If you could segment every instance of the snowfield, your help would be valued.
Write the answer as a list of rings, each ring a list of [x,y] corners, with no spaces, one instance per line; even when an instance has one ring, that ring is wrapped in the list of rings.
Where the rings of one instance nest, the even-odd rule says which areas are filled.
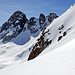
[[[72,6],[62,15],[58,18],[53,21],[46,29],[45,32],[49,30],[49,32],[45,35],[44,39],[46,40],[47,39],[52,40],[52,43],[48,46],[43,51],[39,56],[32,60],[28,61],[27,62],[28,58],[28,57],[30,53],[29,48],[30,48],[36,43],[38,38],[41,36],[41,31],[39,35],[40,36],[34,37],[31,36],[31,37],[30,41],[23,45],[18,45],[12,42],[9,42],[5,44],[1,43],[0,46],[0,75],[75,75],[75,5],[74,5]],[[18,39],[20,43],[19,37],[23,36],[24,33],[21,33],[23,34],[19,34],[21,35],[17,37],[16,41],[18,41]],[[26,41],[26,38],[25,39]]]
[[[10,66],[8,66],[0,70],[0,75],[75,75],[75,39],[70,42],[66,44],[61,47],[54,50],[46,54],[36,58],[30,61],[22,63],[18,63],[14,65]]]

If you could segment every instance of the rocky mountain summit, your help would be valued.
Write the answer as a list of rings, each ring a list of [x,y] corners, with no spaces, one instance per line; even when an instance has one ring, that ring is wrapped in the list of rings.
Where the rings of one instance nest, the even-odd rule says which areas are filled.
[[[48,25],[56,18],[58,18],[58,17],[55,13],[51,13],[47,16],[43,15],[45,14],[40,14],[39,18],[33,17],[32,17],[28,20],[26,16],[23,12],[19,11],[18,11],[14,12],[14,13],[8,20],[8,21],[3,24],[1,28],[0,26],[0,41],[1,39],[3,43],[4,42],[12,40],[12,39],[17,37],[17,35],[18,37],[21,32],[25,32],[26,30],[29,31],[30,34],[36,34],[34,33],[39,32],[45,30]]]

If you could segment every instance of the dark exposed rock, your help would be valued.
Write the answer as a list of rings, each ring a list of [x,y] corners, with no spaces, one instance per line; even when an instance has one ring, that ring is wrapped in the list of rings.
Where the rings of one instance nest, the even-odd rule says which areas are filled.
[[[3,24],[1,28],[0,33],[2,32],[4,33],[2,34],[0,34],[0,39],[3,39],[3,42],[11,40],[11,39],[16,37],[21,33],[23,29],[25,24],[27,21],[26,15],[22,12],[20,11],[16,11],[8,20],[8,21]],[[3,31],[4,31],[5,32],[3,32]]]
[[[36,40],[38,41],[32,48],[32,50],[28,58],[28,60],[30,60],[38,56],[46,47],[52,43],[52,42],[53,41],[48,39],[44,40],[45,33],[46,35],[49,31],[49,30],[45,32],[42,32],[42,34],[39,39]]]
[[[35,19],[35,17],[31,17],[29,20],[29,24],[27,25],[31,26],[34,26],[36,22]]]
[[[38,27],[36,25],[37,22],[36,19],[39,20],[37,18],[33,17],[31,17],[28,22],[28,29],[32,35],[32,33],[36,33],[38,31]]]
[[[61,31],[58,32],[61,33]]]
[[[51,34],[49,33],[48,33],[49,35]]]
[[[39,19],[39,23],[40,25],[44,24],[45,20],[45,18],[44,14],[40,14]]]
[[[68,33],[64,32],[63,35],[64,36]]]
[[[0,33],[1,32],[4,30],[7,30],[9,28],[10,24],[6,22],[2,25]]]
[[[58,39],[59,42],[62,38],[62,36],[59,36]]]
[[[15,37],[19,34],[15,33],[12,33],[14,34],[6,36],[3,37],[3,41],[1,42],[9,41],[13,38],[17,38]]]
[[[41,53],[41,50],[38,46],[36,49],[31,52],[29,57],[28,60],[34,59],[36,57]]]
[[[57,29],[60,30],[64,28],[64,25],[62,25]]]
[[[51,22],[56,18],[58,18],[58,16],[54,13],[50,13],[48,16],[48,21]]]
[[[17,25],[20,25],[21,28],[23,28],[27,20],[26,16],[23,12],[19,11],[17,11],[9,18],[8,23],[13,24],[15,28]]]

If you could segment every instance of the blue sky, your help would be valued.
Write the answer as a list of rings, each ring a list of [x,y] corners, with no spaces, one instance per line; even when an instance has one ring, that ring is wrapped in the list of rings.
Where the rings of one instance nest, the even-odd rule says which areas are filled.
[[[8,19],[15,11],[19,10],[25,13],[28,19],[29,18],[34,16],[35,17],[39,17],[40,13],[42,13],[46,15],[48,15],[48,14],[53,12],[54,13],[55,13],[60,16],[61,15],[73,4],[75,3],[75,0],[0,0],[0,25],[1,25],[8,20]]]

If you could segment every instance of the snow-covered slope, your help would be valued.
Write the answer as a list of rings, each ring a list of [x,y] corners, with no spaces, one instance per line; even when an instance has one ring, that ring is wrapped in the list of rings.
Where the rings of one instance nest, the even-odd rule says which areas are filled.
[[[19,65],[19,63],[15,65],[9,66],[0,70],[0,75],[75,75],[75,39],[65,45],[50,52],[42,56],[36,58],[28,62],[20,63]],[[46,50],[51,50],[49,48]]]
[[[75,12],[74,14],[75,10],[75,5],[72,6],[62,15],[58,18],[53,21],[50,26],[49,25],[45,31],[47,31],[49,28],[49,32],[44,36],[46,36],[45,39],[50,38],[48,39],[53,41],[51,45],[51,46],[48,47],[53,48],[53,45],[55,49],[56,48],[63,45],[64,44],[68,42],[74,38],[75,36]],[[51,33],[49,37],[48,33]]]

